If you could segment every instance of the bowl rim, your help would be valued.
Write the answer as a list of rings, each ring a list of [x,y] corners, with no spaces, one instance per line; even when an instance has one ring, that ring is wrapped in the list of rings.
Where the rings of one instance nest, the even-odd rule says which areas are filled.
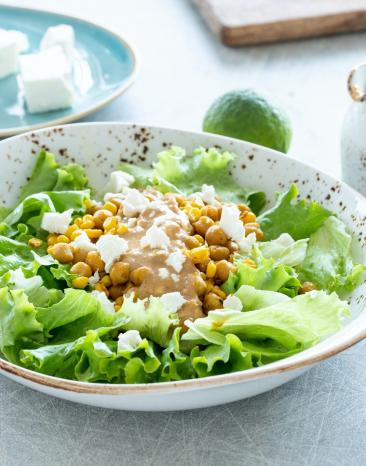
[[[105,26],[100,23],[93,20],[88,20],[78,16],[42,8],[35,8],[19,5],[15,6],[7,4],[1,4],[0,8],[29,11],[34,12],[44,13],[76,21],[91,26],[104,32],[115,38],[128,52],[131,58],[132,64],[132,70],[126,79],[122,81],[120,85],[109,95],[82,111],[72,113],[63,117],[52,119],[32,125],[5,128],[0,130],[0,138],[5,138],[23,134],[28,132],[66,124],[85,117],[101,109],[116,99],[126,91],[135,81],[140,69],[140,61],[139,54],[133,42],[120,34],[113,28]]]
[[[284,359],[259,367],[232,373],[211,376],[204,378],[190,379],[178,381],[132,384],[116,384],[85,382],[60,378],[35,372],[12,363],[0,358],[0,371],[16,378],[24,379],[31,383],[54,389],[77,393],[100,395],[133,395],[148,393],[162,393],[191,390],[236,384],[275,376],[292,371],[304,369],[335,355],[366,338],[366,321],[362,327],[355,327],[339,341],[335,341],[329,346],[316,349],[318,345]],[[14,136],[0,142],[0,148],[4,144],[31,136],[48,132],[56,128],[61,128],[65,130],[76,127],[111,126],[116,126],[140,128],[147,128],[158,131],[177,131],[187,135],[211,137],[216,141],[230,142],[264,151],[280,158],[290,158],[298,164],[308,167],[346,187],[352,194],[366,203],[366,198],[345,183],[309,164],[292,158],[285,154],[259,145],[219,135],[197,131],[186,130],[138,123],[106,121],[108,122],[83,122],[70,125],[62,125],[44,128]]]

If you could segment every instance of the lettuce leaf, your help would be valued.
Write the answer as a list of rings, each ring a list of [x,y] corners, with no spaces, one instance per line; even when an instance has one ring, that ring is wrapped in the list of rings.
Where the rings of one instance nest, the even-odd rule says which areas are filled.
[[[322,291],[314,291],[295,298],[253,311],[243,312],[228,310],[210,311],[207,317],[198,319],[193,322],[186,321],[189,330],[181,339],[190,340],[200,344],[223,344],[223,337],[228,334],[234,334],[242,340],[247,341],[256,340],[257,346],[262,341],[270,340],[282,346],[287,350],[302,350],[316,344],[322,338],[341,329],[341,317],[348,313],[347,305],[339,299],[335,293],[328,295]]]
[[[262,290],[258,290],[252,286],[242,285],[235,294],[233,295],[240,299],[243,305],[243,311],[250,311],[260,309],[266,307],[289,300],[289,297],[282,293],[272,291]]]
[[[284,264],[293,267],[297,266],[304,261],[307,249],[308,239],[302,239],[295,242],[288,233],[283,233],[276,239],[270,241],[258,243],[259,251],[267,258],[275,259],[275,265]]]
[[[37,156],[37,159],[28,182],[22,189],[19,198],[20,202],[30,195],[46,191],[56,191],[81,190],[85,188],[88,181],[83,169],[80,165],[74,164],[68,164],[60,168],[60,165],[56,162],[53,154],[42,149]]]
[[[310,237],[309,245],[305,259],[300,269],[300,276],[301,280],[314,282],[318,288],[336,292],[342,295],[350,292],[360,284],[366,280],[366,266],[354,263],[351,253],[351,243],[352,239],[346,228],[345,224],[334,216],[326,220],[322,226]]]
[[[278,238],[281,234],[286,233],[290,235],[294,240],[298,240],[310,237],[310,235],[316,231],[332,213],[318,204],[317,202],[313,201],[308,202],[304,199],[297,202],[295,201],[298,194],[298,189],[295,184],[292,184],[287,192],[277,194],[277,200],[275,206],[261,214],[257,219],[259,223],[267,241]]]
[[[40,228],[42,217],[45,212],[62,212],[72,208],[75,214],[81,214],[85,212],[85,206],[84,201],[90,197],[89,189],[82,191],[47,192],[31,195],[24,199],[3,221],[0,225],[0,233],[8,237],[17,237],[19,233],[19,224],[27,226],[27,234],[40,236]]]
[[[10,270],[14,270],[20,267],[29,270],[35,270],[34,258],[28,245],[6,237],[4,236],[0,236],[0,277],[4,274]]]
[[[44,341],[43,326],[37,319],[36,310],[33,304],[30,303],[24,291],[20,290],[9,290],[7,286],[0,289],[0,352],[4,354],[9,361],[17,363],[19,349],[26,346],[33,347]]]
[[[188,155],[183,148],[173,146],[169,149],[158,154],[158,162],[154,164],[154,168],[153,175],[173,185],[179,190],[186,194],[190,194],[200,190],[203,184],[213,185],[222,199],[228,202],[247,202],[254,212],[258,213],[262,209],[265,204],[265,194],[262,192],[251,192],[246,190],[235,183],[230,173],[229,165],[235,158],[234,154],[227,152],[222,152],[215,148],[206,149],[202,148],[196,149],[192,155]]]
[[[91,294],[83,290],[71,289],[66,289],[63,299],[49,307],[37,307],[37,319],[43,326],[49,337],[54,338],[57,342],[73,340],[80,336],[84,335],[86,330],[112,326],[115,320],[117,314],[113,313],[103,307],[102,303]]]
[[[301,284],[295,272],[291,267],[281,264],[276,266],[273,259],[266,259],[262,257],[258,261],[257,267],[253,268],[243,262],[236,260],[235,264],[237,268],[235,272],[231,272],[227,281],[222,286],[223,291],[227,294],[232,294],[243,285],[248,285],[261,290],[278,291],[292,297],[296,296]]]
[[[158,377],[158,370],[161,364],[152,343],[144,338],[134,351],[120,353],[117,349],[117,342],[107,336],[103,340],[103,336],[109,329],[87,330],[86,335],[72,342],[56,345],[50,345],[35,349],[26,349],[21,351],[20,356],[21,361],[24,366],[33,370],[50,375],[69,378],[87,382],[132,383],[146,383],[156,381]]]
[[[226,334],[222,345],[211,344],[202,350],[198,347],[196,347],[192,350],[191,355],[192,366],[198,377],[203,377],[244,370],[252,368],[253,365],[251,353],[245,351],[243,344],[237,336],[233,334]]]
[[[183,353],[180,349],[180,336],[181,328],[177,327],[174,331],[171,339],[167,347],[163,350],[161,358],[161,371],[159,379],[161,381],[182,380],[192,378],[194,375],[189,355]]]
[[[178,324],[178,317],[176,313],[172,313],[169,309],[166,309],[161,298],[151,296],[147,301],[147,299],[134,301],[133,296],[125,298],[119,313],[126,318],[126,322],[123,326],[123,330],[138,330],[142,336],[149,339],[163,347],[168,345],[172,332],[172,327]]]

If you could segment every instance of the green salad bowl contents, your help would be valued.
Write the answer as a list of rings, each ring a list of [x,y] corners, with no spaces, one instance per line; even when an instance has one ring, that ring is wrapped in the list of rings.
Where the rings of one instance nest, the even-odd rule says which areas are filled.
[[[363,225],[356,213],[339,207],[355,194],[348,188],[318,173],[321,196],[312,199],[307,188],[316,193],[310,169],[275,152],[217,136],[167,131],[130,125],[88,124],[45,131],[4,142],[2,152],[10,154],[3,176],[10,181],[17,164],[21,169],[16,189],[3,190],[0,231],[0,369],[5,373],[43,387],[67,390],[62,396],[73,400],[73,392],[101,393],[97,387],[124,387],[181,387],[188,396],[176,408],[202,406],[239,398],[239,393],[193,402],[187,386],[197,380],[200,390],[225,383],[229,386],[271,374],[274,378],[266,387],[259,381],[257,393],[285,381],[273,371],[291,371],[292,360],[300,370],[313,362],[305,356],[324,346],[324,358],[329,355],[328,341],[345,331],[343,345],[351,344],[346,330],[361,312],[364,298],[361,292],[366,276],[362,247],[354,240],[362,235]],[[135,409],[174,409],[173,401],[152,407],[152,399],[146,397],[140,407],[126,405],[127,399],[120,398],[111,406]],[[283,168],[291,163],[293,175],[282,176]],[[351,341],[360,339],[365,327],[360,326]],[[90,403],[106,407],[111,403],[100,399]]]

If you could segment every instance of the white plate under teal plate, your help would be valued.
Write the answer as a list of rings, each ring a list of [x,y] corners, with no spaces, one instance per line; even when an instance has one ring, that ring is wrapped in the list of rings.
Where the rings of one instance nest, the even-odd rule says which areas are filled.
[[[39,10],[6,6],[0,6],[0,28],[20,30],[28,36],[30,46],[28,52],[37,51],[42,37],[48,27],[60,24],[69,24],[75,29],[77,56],[74,67],[74,78],[77,95],[73,107],[67,109],[36,114],[29,113],[24,102],[22,92],[19,87],[16,74],[0,80],[0,137],[4,137],[43,127],[74,121],[83,117],[99,109],[123,93],[135,79],[136,71],[136,54],[132,46],[120,36],[98,25],[76,18]]]

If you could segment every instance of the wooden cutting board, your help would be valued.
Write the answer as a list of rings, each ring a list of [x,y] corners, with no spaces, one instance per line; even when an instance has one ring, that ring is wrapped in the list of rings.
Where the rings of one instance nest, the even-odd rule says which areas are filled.
[[[230,45],[254,44],[303,38],[366,29],[366,0],[193,0],[210,27],[223,43]]]

